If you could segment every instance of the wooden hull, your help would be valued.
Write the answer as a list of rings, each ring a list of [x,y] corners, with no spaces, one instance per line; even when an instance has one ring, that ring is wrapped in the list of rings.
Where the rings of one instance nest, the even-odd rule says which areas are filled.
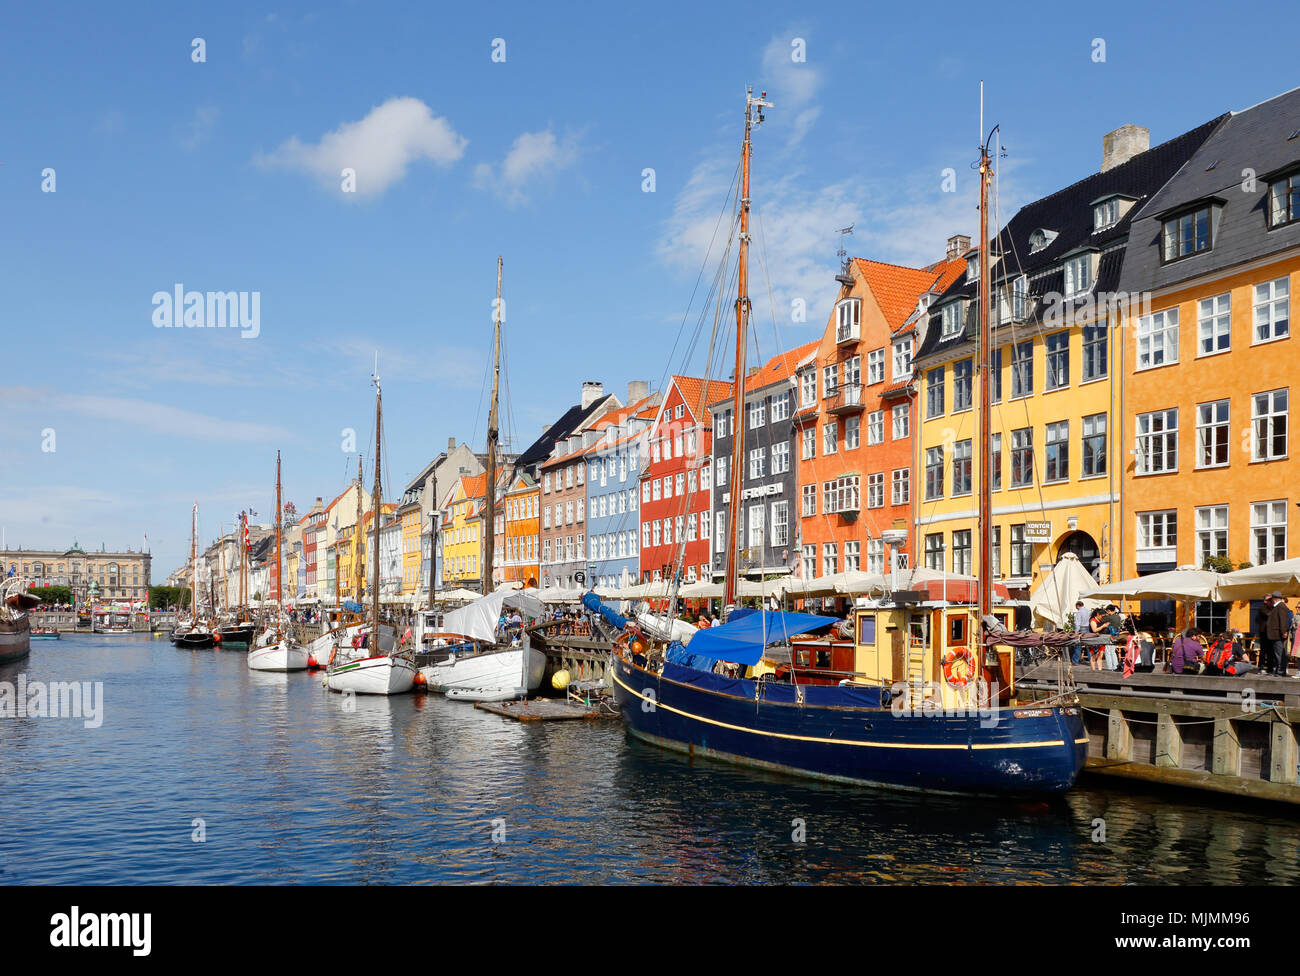
[[[284,672],[307,670],[308,665],[308,653],[306,648],[282,641],[249,650],[247,657],[247,664],[250,669],[263,671]]]
[[[30,654],[30,622],[28,616],[24,615],[12,621],[0,621],[0,664],[5,664],[25,659]]]
[[[417,670],[412,662],[406,659],[382,655],[332,665],[326,676],[327,687],[332,691],[359,694],[395,695],[411,692]]]
[[[500,701],[526,697],[540,686],[546,665],[546,655],[533,647],[510,647],[436,664],[421,669],[430,689],[444,693],[448,696],[467,700]]]

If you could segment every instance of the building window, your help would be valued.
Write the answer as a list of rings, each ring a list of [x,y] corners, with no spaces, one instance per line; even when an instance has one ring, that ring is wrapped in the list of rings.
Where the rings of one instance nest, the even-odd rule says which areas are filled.
[[[885,350],[882,348],[868,352],[867,363],[867,380],[868,384],[883,382],[885,378]]]
[[[801,513],[802,517],[814,517],[817,513],[817,488],[816,484],[803,485],[801,489],[802,504]]]
[[[1069,480],[1069,426],[1068,421],[1046,424],[1045,437],[1045,459],[1044,484]]]
[[[1108,328],[1105,323],[1083,326],[1082,333],[1082,382],[1103,378],[1108,374]]]
[[[1023,322],[1027,316],[1028,304],[1028,290],[1027,279],[1026,275],[1020,275],[1013,281],[1011,315],[1014,322]]]
[[[1113,198],[1094,205],[1094,233],[1108,229],[1118,223],[1120,215],[1118,198]]]
[[[834,510],[838,512],[857,512],[860,508],[860,483],[858,475],[844,475],[833,482]]]
[[[1013,399],[1027,396],[1033,394],[1033,346],[1032,339],[1016,344],[1012,347],[1012,391],[1011,395]]]
[[[766,424],[766,399],[761,398],[749,403],[747,407],[748,417],[748,426],[750,430],[760,428]]]
[[[749,479],[753,480],[762,478],[766,476],[766,452],[762,447],[750,450],[749,455]]]
[[[970,529],[953,531],[952,542],[952,573],[969,576],[971,572],[971,544],[972,534]]]
[[[882,539],[877,538],[873,539],[869,538],[867,542],[867,557],[866,572],[872,574],[879,574],[884,572],[884,544]]]
[[[913,338],[909,337],[893,343],[893,379],[897,381],[910,378],[912,373]]]
[[[943,479],[944,451],[942,447],[926,448],[925,461],[925,499],[938,499],[943,497]]]
[[[908,438],[910,431],[910,405],[905,403],[897,405],[892,408],[892,440]]]
[[[834,575],[837,571],[837,545],[834,543],[823,543],[823,575]]]
[[[1046,365],[1046,389],[1050,391],[1066,387],[1069,383],[1069,332],[1059,332],[1045,337]]]
[[[1002,433],[995,433],[991,435],[990,448],[990,490],[996,491],[1001,489],[1002,485]]]
[[[1210,209],[1206,207],[1163,222],[1162,236],[1163,242],[1162,255],[1165,263],[1193,254],[1208,250],[1211,246],[1210,221]]]
[[[1287,457],[1287,434],[1288,390],[1283,389],[1253,395],[1252,400],[1253,443],[1252,460],[1259,461],[1280,459]]]
[[[953,496],[965,495],[970,494],[972,481],[972,441],[968,439],[954,443],[952,471],[952,492]]]
[[[1065,262],[1064,268],[1065,278],[1064,297],[1068,299],[1085,293],[1092,287],[1092,268],[1093,256],[1090,252],[1075,257]]]
[[[790,445],[788,441],[783,441],[772,445],[771,450],[771,471],[773,475],[781,474],[790,470]]]
[[[844,545],[844,568],[845,572],[855,572],[859,570],[860,564],[860,541],[854,540],[852,541],[846,541]]]
[[[1269,227],[1274,228],[1300,220],[1300,173],[1293,173],[1270,184],[1269,193]]]
[[[867,481],[868,496],[867,503],[867,508],[880,508],[884,506],[884,478],[883,473],[868,474]]]
[[[727,485],[728,481],[728,458],[724,455],[720,455],[715,459],[715,464],[717,475],[716,483],[719,487]]]
[[[816,545],[802,545],[800,552],[800,556],[802,564],[802,574],[804,579],[813,579],[816,575]]]
[[[1002,578],[1001,547],[1001,526],[994,526],[992,530],[990,552],[990,562],[993,578]]]
[[[783,547],[789,544],[789,529],[788,502],[784,501],[773,502],[771,506],[771,545],[775,547]]]
[[[765,515],[766,511],[764,505],[760,503],[751,506],[748,510],[748,547],[752,549],[761,549],[764,544]]]
[[[972,401],[972,360],[968,357],[953,364],[953,412],[970,409]]]
[[[800,373],[801,408],[815,404],[817,400],[816,379],[815,370],[810,368]]]
[[[1289,333],[1289,279],[1286,277],[1255,285],[1254,316],[1254,342],[1264,342],[1286,337]]]
[[[861,423],[859,417],[850,417],[845,419],[845,450],[856,449],[860,443],[860,429]]]
[[[836,342],[843,342],[859,338],[861,300],[854,298],[839,302],[836,307]]]
[[[698,522],[699,520],[699,538],[702,540],[710,540],[710,517],[709,512],[705,511],[699,513]]]
[[[1085,416],[1082,421],[1082,443],[1081,478],[1097,477],[1107,473],[1107,417],[1105,413]]]
[[[1255,564],[1260,565],[1286,559],[1287,545],[1287,500],[1251,503],[1251,516],[1252,557]]]
[[[1033,484],[1033,433],[1032,428],[1023,428],[1012,431],[1011,457],[1011,485],[1016,488]]]
[[[1228,525],[1228,505],[1199,507],[1195,508],[1197,566],[1205,567],[1210,557],[1227,557]]]
[[[1032,564],[1032,543],[1026,539],[1026,528],[1024,524],[1011,525],[1010,542],[1011,554],[1011,565],[1010,569],[1012,577],[1032,577],[1033,573]]]
[[[944,367],[938,367],[927,372],[926,379],[927,418],[942,416],[944,412],[944,394],[945,372]]]
[[[790,412],[790,402],[791,396],[788,391],[771,397],[771,419],[772,423],[788,419]],[[691,435],[692,441],[691,448],[694,453],[694,431]]]
[[[823,367],[823,389],[822,393],[823,397],[830,397],[835,395],[838,391],[838,363],[833,363]]]
[[[893,505],[902,505],[910,502],[910,468],[902,468],[892,471],[892,492],[891,497]]]
[[[1136,369],[1141,370],[1178,362],[1178,325],[1179,311],[1176,307],[1140,317],[1138,323],[1138,345]]]
[[[714,550],[718,553],[722,553],[726,551],[726,511],[718,511],[715,513],[714,528]]]
[[[823,426],[823,455],[832,455],[837,453],[838,425],[837,422],[829,422]]]
[[[1141,414],[1137,415],[1137,475],[1177,471],[1177,442],[1178,424],[1177,409]]]
[[[707,460],[700,466],[699,479],[699,483],[701,490],[707,490],[712,487],[711,480],[712,465]]]
[[[883,443],[884,439],[884,412],[883,410],[870,412],[867,419],[868,420],[867,443],[873,445]]]
[[[1230,411],[1230,402],[1226,399],[1197,405],[1197,444],[1196,467],[1201,468],[1224,466],[1229,463]]]
[[[962,302],[954,302],[944,306],[941,310],[941,338],[949,338],[960,334],[962,326],[961,318]]]
[[[811,425],[802,430],[801,435],[801,460],[807,460],[815,458],[816,454],[815,444],[816,436],[816,427]]]
[[[933,533],[925,535],[924,550],[925,567],[929,569],[942,571],[944,567],[944,545],[942,533]]]
[[[1203,299],[1198,302],[1198,355],[1203,356],[1224,352],[1230,349],[1231,339],[1230,292],[1215,297]]]
[[[1176,558],[1177,531],[1177,513],[1173,510],[1158,511],[1137,513],[1137,562],[1165,562]]]

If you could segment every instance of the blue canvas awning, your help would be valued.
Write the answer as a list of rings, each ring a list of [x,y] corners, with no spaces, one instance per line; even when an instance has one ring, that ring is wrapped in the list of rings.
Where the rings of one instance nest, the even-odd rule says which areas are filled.
[[[839,622],[838,618],[803,613],[785,612],[752,612],[740,617],[734,616],[725,624],[698,631],[686,646],[691,655],[747,665],[755,665],[761,658],[765,647],[772,644],[788,642],[794,636],[821,632]]]

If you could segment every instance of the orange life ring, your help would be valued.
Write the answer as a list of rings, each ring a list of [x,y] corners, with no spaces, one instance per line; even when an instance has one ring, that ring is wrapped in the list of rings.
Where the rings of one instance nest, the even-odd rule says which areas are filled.
[[[975,675],[975,656],[969,648],[952,649],[945,653],[941,660],[944,678],[948,685],[955,688],[964,688]],[[956,666],[960,661],[962,665],[961,669]]]

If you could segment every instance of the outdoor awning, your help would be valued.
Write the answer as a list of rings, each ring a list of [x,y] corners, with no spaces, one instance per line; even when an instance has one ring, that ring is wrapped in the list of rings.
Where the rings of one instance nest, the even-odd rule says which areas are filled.
[[[1300,558],[1292,558],[1223,574],[1217,590],[1217,599],[1224,601],[1245,601],[1262,598],[1276,591],[1287,597],[1300,596]]]
[[[1029,603],[1034,617],[1062,627],[1072,618],[1076,602],[1082,598],[1081,594],[1096,587],[1096,582],[1074,553],[1068,552],[1063,554],[1031,596]],[[1084,599],[1085,606],[1092,607],[1100,605],[1102,600]]]
[[[743,616],[735,615],[725,624],[698,631],[687,644],[687,650],[693,655],[747,665],[756,664],[762,658],[764,648],[771,644],[786,643],[794,636],[821,632],[839,622],[836,618],[802,613],[771,613],[763,611],[752,611]]]
[[[1095,587],[1082,594],[1086,598],[1102,600],[1176,600],[1191,601],[1209,599],[1218,599],[1218,589],[1225,577],[1221,574],[1188,566],[1126,580],[1117,581]]]

